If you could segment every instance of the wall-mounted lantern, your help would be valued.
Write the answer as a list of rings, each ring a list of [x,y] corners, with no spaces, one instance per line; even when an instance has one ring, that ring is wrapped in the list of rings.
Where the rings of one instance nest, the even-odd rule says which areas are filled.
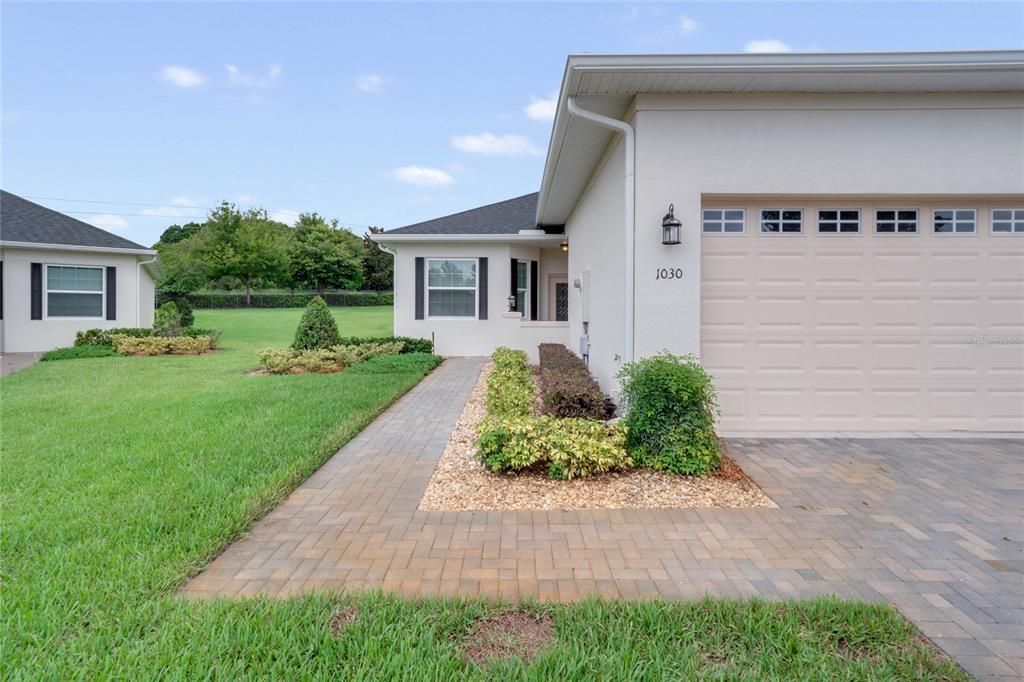
[[[676,219],[676,208],[675,204],[669,204],[669,211],[662,220],[662,244],[672,245],[673,244],[679,244],[679,228],[684,225]]]
[[[567,238],[563,237],[563,238],[560,244],[560,248],[561,252],[566,253],[568,253],[569,249]]]
[[[508,312],[516,312],[516,302],[517,304],[516,296],[510,294],[507,299]]]
[[[662,244],[667,245],[676,245],[680,244],[680,233],[681,223],[674,215],[674,205],[670,204],[668,213],[664,216],[662,224]]]

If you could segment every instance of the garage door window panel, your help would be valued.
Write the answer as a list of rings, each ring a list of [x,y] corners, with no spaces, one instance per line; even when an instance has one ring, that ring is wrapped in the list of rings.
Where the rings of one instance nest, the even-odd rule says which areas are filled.
[[[1013,209],[993,209],[991,216],[991,231],[995,234],[1013,234],[1024,235],[1024,208],[1017,208]]]
[[[914,234],[918,233],[919,213],[918,209],[877,209],[875,215],[875,231],[879,234]]]
[[[819,209],[817,213],[817,225],[819,233],[828,234],[856,234],[860,232],[860,209]]]
[[[745,209],[704,209],[703,214],[702,231],[707,234],[740,234],[744,233],[745,217]]]
[[[934,209],[933,216],[933,226],[935,234],[974,234],[976,230],[976,209]]]
[[[761,209],[760,214],[760,232],[768,234],[802,234],[803,209]]]

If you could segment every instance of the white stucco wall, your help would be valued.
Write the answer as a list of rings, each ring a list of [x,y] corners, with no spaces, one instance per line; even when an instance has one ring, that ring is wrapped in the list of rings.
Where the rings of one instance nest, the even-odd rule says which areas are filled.
[[[151,326],[153,321],[154,285],[153,278],[145,267],[139,268],[136,263],[151,257],[129,254],[12,248],[5,247],[0,250],[0,258],[3,262],[3,322],[1,334],[3,352],[37,352],[72,345],[77,332],[85,329],[96,328]],[[116,310],[117,319],[55,319],[31,320],[30,267],[31,263],[117,267]],[[142,271],[141,286],[137,288],[137,272]],[[44,269],[44,300],[45,296],[45,273]],[[140,319],[140,296],[142,301]]]
[[[568,259],[570,340],[569,347],[578,353],[580,336],[584,333],[584,322],[588,323],[590,346],[589,367],[606,392],[616,387],[615,375],[620,367],[624,341],[624,229],[624,151],[621,139],[618,135],[613,146],[592,178],[591,182],[566,224],[566,234],[569,244]],[[574,287],[574,279],[582,281],[587,270],[590,292]],[[584,297],[589,297],[589,320],[584,319]]]
[[[503,243],[405,243],[389,245],[395,250],[394,313],[395,335],[434,339],[436,353],[447,356],[487,356],[500,345],[526,350],[532,362],[537,362],[537,345],[547,342],[567,343],[568,324],[524,320],[517,314],[507,314],[511,258],[538,260],[547,249]],[[488,319],[415,319],[415,261],[416,257],[433,258],[488,258]]]
[[[636,272],[637,358],[665,349],[678,353],[700,352],[700,209],[703,194],[865,195],[961,195],[1016,194],[1024,193],[1024,164],[1020,163],[1024,140],[1024,96],[1010,94],[888,95],[731,95],[643,96],[636,99],[637,158],[636,177]],[[683,225],[681,246],[662,246],[659,226],[670,202]],[[683,268],[683,280],[656,281],[657,268]]]

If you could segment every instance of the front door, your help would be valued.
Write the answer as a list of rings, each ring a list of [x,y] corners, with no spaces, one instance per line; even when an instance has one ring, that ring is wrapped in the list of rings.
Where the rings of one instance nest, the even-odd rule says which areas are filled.
[[[549,316],[555,321],[568,321],[568,308],[569,292],[568,281],[565,276],[555,276],[550,279],[549,284],[550,299],[549,302]]]

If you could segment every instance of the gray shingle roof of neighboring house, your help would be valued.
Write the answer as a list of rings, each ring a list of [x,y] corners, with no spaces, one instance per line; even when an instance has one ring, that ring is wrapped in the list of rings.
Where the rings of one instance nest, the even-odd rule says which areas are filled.
[[[530,230],[537,229],[535,214],[537,205],[538,192],[529,194],[419,223],[386,231],[384,234],[413,234],[436,235],[450,234],[465,235],[479,234],[484,235],[517,234],[520,230]]]
[[[0,189],[0,241],[66,245],[87,247],[150,250],[146,247],[51,209],[45,207]]]

